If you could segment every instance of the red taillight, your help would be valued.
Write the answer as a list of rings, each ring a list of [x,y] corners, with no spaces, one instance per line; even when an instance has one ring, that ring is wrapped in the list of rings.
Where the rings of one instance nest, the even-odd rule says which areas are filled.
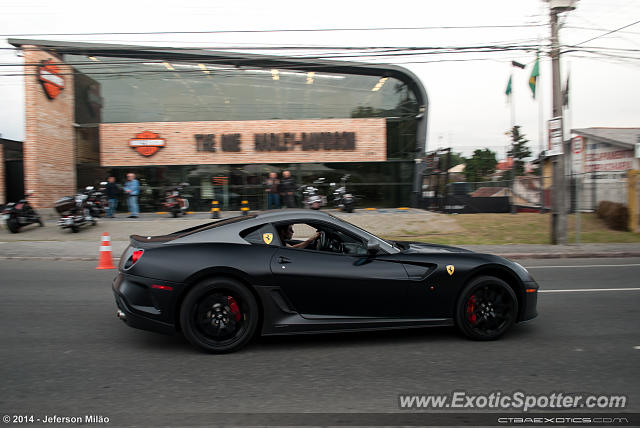
[[[163,285],[153,284],[152,283],[151,288],[161,290],[168,291],[172,291],[173,289],[173,287]]]
[[[141,257],[143,253],[143,250],[134,250],[131,257],[132,257],[132,264],[135,264]]]

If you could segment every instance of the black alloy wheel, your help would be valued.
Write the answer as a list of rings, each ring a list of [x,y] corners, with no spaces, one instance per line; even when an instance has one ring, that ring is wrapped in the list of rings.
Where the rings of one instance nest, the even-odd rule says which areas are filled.
[[[474,279],[466,286],[459,298],[455,316],[456,324],[463,334],[474,340],[493,340],[497,339],[507,332],[515,322],[518,314],[518,304],[516,295],[509,285],[501,279],[489,276],[482,276]]]
[[[198,283],[188,294],[181,305],[180,314],[180,320],[184,336],[195,346],[205,351],[213,353],[223,353],[236,351],[248,343],[253,336],[257,327],[259,314],[256,301],[252,293],[243,285],[235,280],[228,278],[214,278]]]

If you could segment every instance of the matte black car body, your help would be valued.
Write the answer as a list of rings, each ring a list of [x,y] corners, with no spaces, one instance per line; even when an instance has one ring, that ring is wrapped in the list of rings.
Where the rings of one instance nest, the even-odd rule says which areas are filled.
[[[456,309],[463,289],[475,278],[486,277],[499,278],[511,288],[517,299],[515,323],[536,317],[537,285],[526,269],[516,263],[494,255],[476,253],[460,248],[419,243],[390,243],[326,213],[309,210],[281,210],[264,212],[257,215],[233,218],[158,237],[131,236],[131,245],[124,253],[113,286],[120,317],[133,327],[167,333],[181,331],[180,312],[182,302],[195,285],[208,278],[231,278],[250,290],[257,302],[259,310],[259,334],[267,335],[455,325]],[[302,222],[336,229],[362,241],[364,245],[379,246],[377,253],[351,255],[282,246],[273,225]],[[264,230],[273,232],[272,243],[248,241],[247,231],[257,231],[258,235]],[[131,253],[134,248],[143,252],[139,260],[131,265]]]

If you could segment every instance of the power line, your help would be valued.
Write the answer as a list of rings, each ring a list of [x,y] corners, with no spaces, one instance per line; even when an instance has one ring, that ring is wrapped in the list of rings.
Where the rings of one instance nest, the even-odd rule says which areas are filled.
[[[332,28],[310,29],[282,29],[260,30],[219,30],[197,31],[169,31],[147,32],[100,32],[78,33],[34,33],[12,34],[0,34],[0,37],[70,36],[95,36],[126,35],[162,35],[185,34],[223,34],[246,33],[274,33],[297,32],[331,32],[354,31],[387,31],[424,30],[486,29],[521,28],[539,27],[543,24],[519,24],[515,25],[482,25],[460,26],[433,26],[411,27],[384,27],[362,28]]]
[[[640,20],[624,26],[607,32],[598,36],[589,39],[582,42],[576,44],[575,46],[578,46],[589,42],[594,40],[605,36],[616,32],[629,27],[637,24],[640,23]]]

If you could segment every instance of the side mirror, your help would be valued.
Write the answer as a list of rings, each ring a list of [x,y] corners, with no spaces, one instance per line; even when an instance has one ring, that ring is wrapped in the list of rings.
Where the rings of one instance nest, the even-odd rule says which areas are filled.
[[[377,255],[380,249],[380,245],[378,243],[372,242],[368,242],[367,245],[367,255],[371,257]]]

